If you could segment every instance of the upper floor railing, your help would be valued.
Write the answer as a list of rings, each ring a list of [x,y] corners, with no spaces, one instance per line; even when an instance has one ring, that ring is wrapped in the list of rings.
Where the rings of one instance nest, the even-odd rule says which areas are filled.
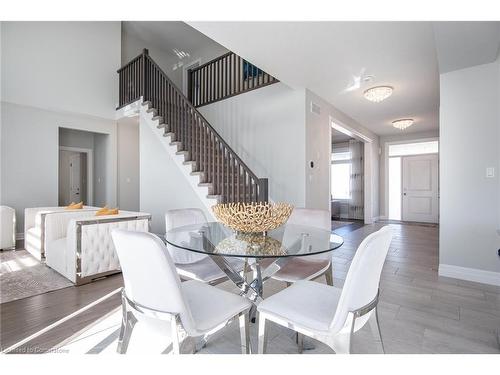
[[[204,181],[210,183],[212,188],[212,195],[218,196],[221,202],[255,202],[268,200],[268,180],[264,178],[258,178],[223,139],[217,132],[152,59],[146,49],[142,53],[118,70],[119,78],[119,108],[123,107],[140,99],[151,102],[153,107],[161,118],[160,122],[166,134],[170,134],[180,146],[182,151],[187,151],[189,160],[194,162],[196,171],[202,172]]]
[[[188,71],[188,97],[195,107],[200,107],[209,104],[249,91],[275,83],[280,81],[232,52],[229,52],[202,65]]]

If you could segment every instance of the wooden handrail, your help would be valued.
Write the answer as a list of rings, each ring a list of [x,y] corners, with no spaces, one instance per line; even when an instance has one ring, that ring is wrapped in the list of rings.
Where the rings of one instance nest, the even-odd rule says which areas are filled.
[[[280,82],[275,78],[244,59],[232,52],[229,52],[197,67],[189,70],[188,71],[188,97],[195,107],[199,107],[217,102],[224,99],[275,83]]]
[[[258,178],[188,99],[149,55],[146,49],[142,54],[136,57],[117,71],[120,78],[119,108],[142,98],[144,102],[149,100],[163,121],[162,127],[175,138],[182,150],[188,152],[189,160],[193,161],[198,171],[202,172],[206,182],[210,182],[212,186],[212,194],[220,197],[222,202],[253,201],[268,201],[268,180]]]

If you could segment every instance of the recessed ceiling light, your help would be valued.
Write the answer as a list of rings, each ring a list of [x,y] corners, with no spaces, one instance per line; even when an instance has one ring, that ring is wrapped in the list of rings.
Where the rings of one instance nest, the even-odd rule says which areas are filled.
[[[391,86],[377,86],[367,89],[364,93],[364,97],[368,100],[372,102],[380,102],[388,98],[388,97],[392,95],[393,89]]]
[[[392,122],[393,127],[397,128],[398,129],[403,130],[409,127],[414,124],[414,120],[412,119],[400,119]]]

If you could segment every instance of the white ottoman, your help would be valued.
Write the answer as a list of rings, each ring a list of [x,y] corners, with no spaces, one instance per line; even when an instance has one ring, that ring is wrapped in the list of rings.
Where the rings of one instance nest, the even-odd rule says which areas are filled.
[[[15,228],[16,226],[15,211],[13,208],[6,206],[0,206],[0,250],[7,249],[11,249],[15,248]]]

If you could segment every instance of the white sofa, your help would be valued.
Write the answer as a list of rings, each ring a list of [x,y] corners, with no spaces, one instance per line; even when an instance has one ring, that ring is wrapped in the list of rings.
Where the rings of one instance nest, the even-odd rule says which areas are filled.
[[[95,216],[95,211],[68,212],[46,215],[45,220],[45,259],[47,265],[77,285],[85,284],[97,278],[120,272],[120,267],[111,236],[111,231],[116,228],[137,231],[148,232],[151,215],[146,213],[122,211],[117,215]],[[137,255],[140,256],[140,248]]]
[[[47,215],[59,213],[67,214],[66,213],[90,211],[94,212],[98,210],[98,207],[85,206],[81,209],[75,210],[69,210],[64,207],[45,207],[25,208],[24,228],[24,237],[25,249],[39,261],[44,261],[45,259],[44,249],[45,245],[45,222]]]
[[[15,248],[15,234],[16,220],[15,211],[13,208],[6,206],[0,206],[0,250],[7,249],[11,249]]]

